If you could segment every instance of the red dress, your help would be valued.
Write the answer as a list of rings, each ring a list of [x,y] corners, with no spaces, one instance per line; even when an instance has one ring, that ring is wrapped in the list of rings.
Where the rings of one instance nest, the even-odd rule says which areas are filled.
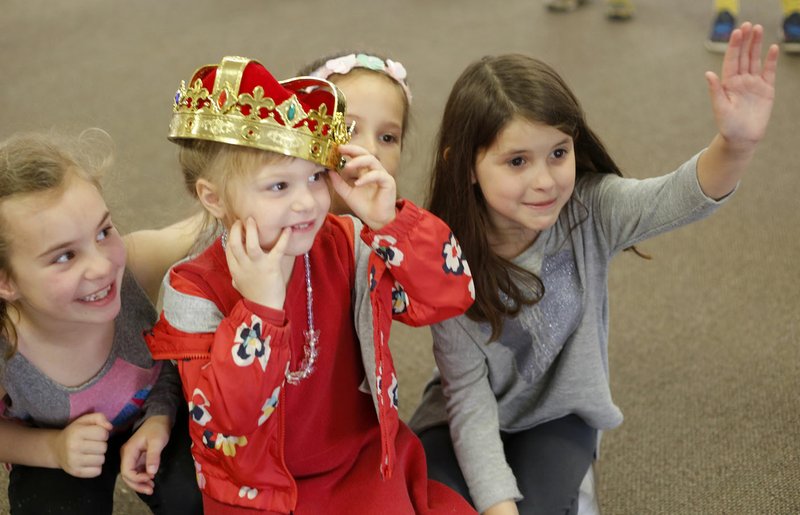
[[[283,313],[246,301],[233,288],[221,244],[217,242],[191,262],[175,267],[170,276],[172,290],[165,295],[164,312],[149,341],[154,357],[178,359],[185,393],[193,414],[190,429],[200,485],[206,501],[206,513],[235,513],[356,514],[475,513],[457,493],[427,478],[425,458],[419,439],[397,418],[397,384],[387,343],[392,312],[401,320],[417,324],[432,323],[464,311],[472,301],[470,276],[452,265],[453,236],[441,221],[410,203],[402,203],[396,220],[377,235],[365,227],[360,237],[376,251],[353,248],[353,220],[329,216],[310,253],[314,324],[320,333],[319,354],[314,372],[295,386],[282,380],[286,369],[299,369],[307,330],[306,294],[303,257],[298,257],[289,284]],[[216,331],[204,329],[210,322],[194,319],[211,308],[218,310]],[[365,335],[363,317],[372,318]],[[359,291],[368,299],[359,304]]]

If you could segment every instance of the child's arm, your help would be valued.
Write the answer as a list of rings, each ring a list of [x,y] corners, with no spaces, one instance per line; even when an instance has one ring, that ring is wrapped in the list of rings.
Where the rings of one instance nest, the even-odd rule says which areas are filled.
[[[178,359],[178,367],[193,420],[215,435],[239,436],[249,434],[265,421],[271,411],[268,405],[283,383],[290,354],[288,346],[289,328],[282,309],[285,296],[285,283],[291,270],[283,268],[287,258],[283,255],[291,232],[285,230],[270,251],[265,253],[259,245],[256,224],[251,218],[244,223],[237,221],[231,226],[226,255],[233,283],[243,298],[235,302],[229,313],[223,314],[211,299],[214,295],[202,289],[204,271],[189,270],[192,263],[173,269],[170,276],[170,286],[164,296],[164,311],[152,334],[145,336],[155,359]]]
[[[519,515],[519,512],[515,502],[513,501],[503,501],[492,506],[482,512],[482,515]]]
[[[78,418],[63,429],[45,429],[33,428],[17,422],[0,418],[0,462],[47,468],[60,468],[69,474],[81,478],[97,477],[100,473],[105,459],[108,438],[112,427],[103,414],[93,413]],[[5,393],[0,387],[0,399]]]
[[[391,281],[393,312],[397,319],[410,325],[426,325],[463,313],[474,300],[473,285],[468,265],[462,258],[460,247],[448,226],[434,215],[406,201],[396,202],[396,183],[376,158],[360,147],[353,145],[339,146],[340,153],[351,157],[344,168],[359,172],[359,177],[351,187],[336,173],[330,175],[334,189],[369,229],[362,231],[361,238],[377,253],[370,258],[368,275],[376,282]]]
[[[513,470],[508,464],[503,443],[500,434],[500,415],[498,403],[488,377],[489,369],[486,356],[481,349],[487,342],[474,339],[478,336],[466,329],[462,322],[463,316],[447,320],[432,327],[434,357],[442,379],[442,391],[445,397],[449,428],[458,462],[476,508],[483,513],[496,507],[500,514],[505,503],[513,504],[522,498]]]
[[[732,33],[723,61],[722,71],[719,77],[711,71],[706,73],[714,116],[719,131],[705,152],[700,156],[697,173],[699,183],[704,193],[711,198],[720,199],[733,191],[753,156],[758,143],[763,139],[772,110],[775,93],[774,87],[777,64],[778,45],[770,45],[763,66],[760,57],[763,29],[760,25],[753,26],[748,22]]]
[[[161,282],[168,268],[181,259],[187,256],[195,242],[202,228],[203,214],[197,214],[158,230],[141,230],[125,235],[124,239],[128,255],[127,260],[127,266],[133,273],[137,281],[141,285],[152,301],[156,303]]]
[[[164,414],[148,418],[121,448],[121,476],[125,483],[136,492],[148,495],[152,495],[154,487],[154,478],[159,468],[161,452],[168,443],[173,423],[172,419]]]

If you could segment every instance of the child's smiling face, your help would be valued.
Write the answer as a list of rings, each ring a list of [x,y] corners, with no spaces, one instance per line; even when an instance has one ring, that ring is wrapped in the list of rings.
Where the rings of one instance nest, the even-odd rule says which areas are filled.
[[[327,170],[320,165],[298,158],[282,158],[262,165],[252,172],[233,179],[228,188],[227,227],[236,219],[244,221],[252,217],[256,223],[261,247],[266,251],[272,249],[282,231],[287,228],[292,232],[285,252],[287,256],[299,256],[309,251],[330,207],[330,196],[326,178]]]
[[[123,241],[111,222],[107,207],[98,189],[91,183],[73,174],[68,174],[63,186],[58,189],[28,194],[6,200],[0,207],[11,248],[9,264],[12,277],[2,276],[0,295],[16,305],[23,319],[43,327],[61,323],[104,323],[113,320],[120,310],[120,288],[125,267],[126,253]]]
[[[494,233],[490,241],[496,252],[505,258],[513,258],[534,242],[538,234],[555,224],[560,212],[571,196],[574,188],[576,171],[575,166],[574,143],[572,137],[553,127],[521,118],[513,118],[499,133],[493,144],[479,153],[476,160],[473,181],[479,185],[483,194]]]

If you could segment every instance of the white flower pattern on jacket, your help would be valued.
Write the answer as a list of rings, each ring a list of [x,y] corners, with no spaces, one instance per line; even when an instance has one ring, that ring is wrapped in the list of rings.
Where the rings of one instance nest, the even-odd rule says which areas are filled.
[[[374,236],[371,246],[375,252],[386,264],[388,269],[389,268],[400,266],[403,262],[404,256],[402,251],[395,247],[397,240],[391,236],[378,234]]]
[[[465,275],[472,278],[471,271],[467,262],[464,258],[461,247],[453,233],[450,233],[449,240],[443,244],[442,255],[444,259],[443,269],[446,274],[461,275]],[[475,299],[475,293],[474,280],[470,279],[468,286],[468,290],[473,300]]]
[[[243,323],[236,332],[234,340],[234,345],[231,350],[234,361],[238,366],[243,367],[249,366],[257,359],[263,371],[265,370],[269,359],[270,351],[269,345],[271,336],[264,337],[263,332],[263,322],[257,315],[252,315],[250,325]]]
[[[210,403],[204,393],[199,388],[195,388],[192,395],[192,400],[188,403],[188,407],[191,418],[191,420],[201,426],[204,426],[213,419],[208,408]]]

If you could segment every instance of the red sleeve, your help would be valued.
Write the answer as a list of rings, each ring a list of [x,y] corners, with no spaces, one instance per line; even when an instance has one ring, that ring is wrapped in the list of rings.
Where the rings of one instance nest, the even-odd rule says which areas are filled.
[[[461,255],[461,249],[450,229],[441,219],[405,200],[398,202],[398,213],[394,221],[376,232],[365,225],[360,236],[374,251],[370,259],[371,280],[373,286],[388,281],[392,281],[392,299],[394,318],[410,325],[418,326],[432,324],[461,314],[469,308],[474,300],[474,287],[469,267]]]
[[[289,346],[290,330],[283,312],[238,298],[219,303],[233,306],[214,331],[202,332],[183,331],[172,326],[163,313],[147,340],[155,359],[176,359],[184,391],[194,421],[204,426],[206,430],[227,435],[251,434],[264,420],[264,405],[275,397],[285,379],[285,372],[290,356]],[[170,278],[171,286],[186,295],[202,298],[207,285],[194,285],[173,271]],[[167,306],[171,297],[165,297],[165,313],[182,307],[178,305]],[[204,314],[195,305],[190,316],[201,318]],[[208,303],[211,310],[208,319],[212,320],[220,314]]]

